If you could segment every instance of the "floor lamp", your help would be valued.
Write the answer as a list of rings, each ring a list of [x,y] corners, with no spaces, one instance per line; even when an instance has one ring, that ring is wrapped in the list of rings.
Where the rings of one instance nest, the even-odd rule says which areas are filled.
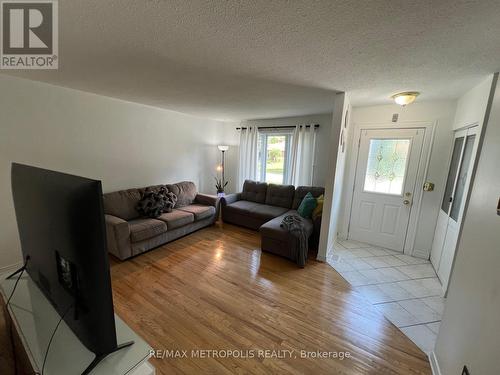
[[[221,170],[222,168],[221,175],[221,180],[222,184],[221,185],[224,190],[225,184],[225,153],[229,148],[229,146],[225,145],[218,145],[217,147],[222,154],[221,159]]]

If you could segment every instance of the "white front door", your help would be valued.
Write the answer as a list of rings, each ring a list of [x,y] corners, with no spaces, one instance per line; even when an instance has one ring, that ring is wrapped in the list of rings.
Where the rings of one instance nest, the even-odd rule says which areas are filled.
[[[469,187],[471,174],[477,149],[477,137],[478,126],[459,131],[455,133],[454,145],[443,199],[436,228],[431,255],[431,260],[445,291],[447,287],[451,271],[457,243],[460,227],[465,206],[465,199]]]
[[[351,215],[349,229],[349,238],[360,241],[403,252],[421,155],[425,129],[393,129],[361,130]]]

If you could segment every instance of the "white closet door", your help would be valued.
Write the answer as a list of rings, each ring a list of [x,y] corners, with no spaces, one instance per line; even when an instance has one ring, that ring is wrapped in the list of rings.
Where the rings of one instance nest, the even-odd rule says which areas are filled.
[[[431,257],[431,261],[435,268],[443,286],[444,290],[446,290],[451,272],[461,223],[464,211],[465,204],[465,200],[469,188],[471,175],[478,144],[477,127],[473,127],[456,133],[454,147],[445,191],[436,229]]]

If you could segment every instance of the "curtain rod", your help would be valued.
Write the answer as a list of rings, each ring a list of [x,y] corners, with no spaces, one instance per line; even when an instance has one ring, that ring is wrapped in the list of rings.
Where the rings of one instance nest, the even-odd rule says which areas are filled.
[[[258,129],[293,129],[296,127],[294,126],[267,126],[261,127],[263,126],[257,126]],[[312,126],[314,126],[315,129],[319,128],[321,126],[318,124],[314,124],[312,125],[300,125],[300,127],[304,127],[308,128]],[[246,127],[237,127],[236,130],[245,130],[248,128]]]

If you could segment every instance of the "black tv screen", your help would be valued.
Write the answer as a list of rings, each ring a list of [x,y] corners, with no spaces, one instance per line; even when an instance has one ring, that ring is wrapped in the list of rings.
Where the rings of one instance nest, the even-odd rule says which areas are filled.
[[[117,349],[117,343],[107,247],[102,198],[102,190],[100,181],[14,163],[11,172],[13,197],[22,250],[24,259],[29,258],[26,269],[30,276],[83,344],[99,358]]]

